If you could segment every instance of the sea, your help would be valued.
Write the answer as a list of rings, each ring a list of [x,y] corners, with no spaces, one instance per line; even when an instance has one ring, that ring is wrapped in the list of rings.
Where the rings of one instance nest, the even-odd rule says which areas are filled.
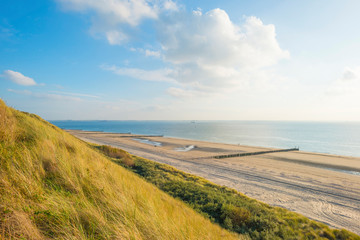
[[[298,122],[276,121],[99,121],[78,121],[68,120],[66,121],[49,121],[53,124],[63,129],[72,129],[92,131],[99,131],[117,133],[128,133],[146,135],[161,135],[169,137],[198,140],[213,142],[277,148],[288,148],[299,147],[301,151],[305,151],[349,156],[360,157],[360,122],[330,122]]]

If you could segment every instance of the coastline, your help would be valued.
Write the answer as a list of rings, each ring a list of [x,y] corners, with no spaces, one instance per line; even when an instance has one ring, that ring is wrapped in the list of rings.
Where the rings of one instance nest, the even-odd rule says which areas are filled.
[[[133,140],[137,135],[71,130],[66,130],[70,133],[83,140],[100,144],[106,144],[121,148],[132,154],[155,161],[171,165],[179,169],[205,178],[215,183],[233,188],[249,196],[274,206],[280,206],[299,213],[316,220],[337,228],[345,228],[360,235],[360,226],[356,223],[360,221],[360,173],[360,158],[298,151],[294,152],[288,152],[270,153],[261,155],[220,159],[210,158],[215,155],[245,152],[252,152],[274,150],[273,148],[256,147],[240,145],[206,142],[193,140],[163,137],[149,137],[143,138],[151,141],[161,143],[161,147]],[[195,146],[188,151],[175,151],[177,147]],[[356,174],[351,174],[343,171],[352,171]]]
[[[63,129],[73,129],[93,131],[102,131],[116,133],[124,133],[156,135],[163,135],[170,138],[178,138],[190,140],[196,140],[217,143],[239,144],[257,147],[258,146],[269,148],[280,148],[285,149],[299,146],[302,151],[353,157],[360,157],[360,138],[358,137],[360,132],[360,123],[356,124],[329,122],[301,122],[267,121],[200,121],[193,123],[186,121],[118,121],[114,120],[104,121],[60,121],[53,121],[53,123]]]
[[[98,134],[98,137],[103,138],[114,137],[128,138],[139,142],[139,139],[151,139],[150,142],[158,143],[162,143],[163,149],[172,150],[186,146],[190,146],[195,144],[202,145],[205,143],[207,145],[216,145],[221,147],[210,149],[203,149],[196,146],[196,155],[198,156],[193,158],[204,158],[217,155],[226,154],[232,154],[250,152],[265,151],[282,150],[279,148],[273,148],[258,146],[253,146],[240,144],[222,143],[207,141],[203,141],[191,139],[172,137],[165,137],[157,135],[145,135],[126,133],[118,133],[98,131],[72,130],[65,129],[64,130],[76,136],[80,134],[82,138],[86,138],[84,134],[90,134],[93,138],[93,134]],[[300,148],[300,151],[292,152],[288,154],[281,154],[281,157],[276,155],[272,158],[278,160],[276,161],[290,162],[312,166],[335,171],[344,171],[355,172],[355,175],[360,175],[360,157],[346,156],[341,155],[303,151]],[[210,152],[214,154],[207,154],[204,152]],[[155,145],[151,143],[148,145]],[[348,174],[354,174],[353,172]],[[91,141],[90,137],[88,140]]]

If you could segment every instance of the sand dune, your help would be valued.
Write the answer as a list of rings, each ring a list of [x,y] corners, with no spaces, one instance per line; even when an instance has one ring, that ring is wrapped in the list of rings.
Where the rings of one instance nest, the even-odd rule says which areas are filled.
[[[272,205],[286,208],[337,228],[345,228],[360,235],[360,158],[349,157],[303,152],[283,152],[252,156],[221,159],[210,158],[215,155],[245,152],[252,152],[269,150],[268,148],[254,147],[239,145],[224,144],[162,137],[144,137],[150,141],[161,143],[159,147],[133,140],[136,135],[69,130],[70,133],[86,141],[119,147],[135,155],[171,165],[181,170],[206,178],[215,183],[233,188],[249,196]],[[178,149],[193,145],[195,147],[188,151],[175,151]]]

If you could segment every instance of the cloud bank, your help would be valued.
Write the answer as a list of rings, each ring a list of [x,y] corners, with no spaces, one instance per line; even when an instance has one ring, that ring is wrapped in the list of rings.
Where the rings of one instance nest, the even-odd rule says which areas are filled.
[[[220,9],[215,9],[203,14],[199,11],[195,11],[191,14],[177,14],[161,22],[159,26],[160,40],[163,52],[164,60],[171,63],[174,67],[174,72],[172,77],[189,89],[204,91],[218,90],[224,88],[231,88],[241,86],[247,82],[252,80],[251,75],[266,67],[274,65],[280,60],[289,57],[289,53],[281,49],[276,39],[275,27],[272,25],[266,25],[259,19],[255,17],[247,17],[245,23],[238,25],[233,23],[225,11]]]
[[[175,97],[196,95],[200,93],[210,93],[232,91],[242,89],[258,80],[262,81],[269,76],[267,68],[275,65],[281,60],[289,57],[289,52],[281,48],[276,38],[275,26],[271,24],[265,24],[258,18],[253,16],[247,17],[243,23],[238,24],[233,22],[224,10],[217,8],[204,13],[200,10],[189,12],[179,8],[173,1],[121,0],[58,0],[65,9],[85,13],[89,13],[94,16],[93,27],[102,32],[110,45],[122,45],[131,38],[130,30],[138,27],[145,20],[151,20],[156,22],[156,29],[152,29],[158,38],[156,44],[161,49],[143,50],[146,56],[156,57],[168,66],[162,69],[145,70],[138,68],[129,68],[118,66],[107,68],[117,74],[148,81],[172,81],[177,83],[176,88],[171,88],[166,92]]]
[[[211,93],[242,88],[259,79],[264,79],[266,68],[275,65],[281,60],[289,57],[289,52],[281,49],[276,39],[275,27],[271,24],[266,25],[259,19],[255,17],[247,17],[244,23],[240,25],[233,23],[225,11],[220,9],[215,9],[203,14],[199,10],[191,13],[179,12],[166,16],[159,20],[158,29],[158,39],[161,46],[161,54],[165,63],[171,64],[172,68],[147,71],[135,70],[139,74],[134,74],[135,69],[119,68],[115,72],[120,75],[124,75],[141,79],[159,81],[172,79],[182,86],[175,88],[171,88],[167,91],[171,96],[180,97],[199,96],[201,92]]]
[[[36,82],[32,78],[25,76],[19,72],[14,71],[10,70],[5,70],[3,73],[3,77],[19,85],[28,86],[32,86],[36,85]]]
[[[173,2],[169,0],[158,1],[136,0],[57,0],[63,8],[64,10],[84,13],[92,15],[92,22],[91,32],[96,34],[98,33],[103,34],[111,45],[122,45],[130,39],[130,33],[128,33],[129,29],[134,28],[147,19],[157,19],[160,12],[163,11],[172,11],[177,10],[177,5]]]

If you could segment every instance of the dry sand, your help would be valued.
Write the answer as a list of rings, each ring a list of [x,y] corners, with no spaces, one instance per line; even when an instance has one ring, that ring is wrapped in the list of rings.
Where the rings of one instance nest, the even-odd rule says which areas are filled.
[[[161,147],[157,147],[133,140],[136,135],[69,130],[70,133],[86,141],[119,147],[135,155],[159,162],[171,165],[179,169],[205,178],[215,183],[233,188],[251,197],[274,206],[279,206],[296,212],[336,228],[344,228],[360,235],[360,158],[311,153],[302,151],[273,153],[261,155],[221,159],[210,158],[215,155],[272,150],[268,148],[205,142],[199,141],[160,137],[141,137],[149,140],[162,143]],[[173,149],[191,145],[197,146],[188,152],[178,152]]]

